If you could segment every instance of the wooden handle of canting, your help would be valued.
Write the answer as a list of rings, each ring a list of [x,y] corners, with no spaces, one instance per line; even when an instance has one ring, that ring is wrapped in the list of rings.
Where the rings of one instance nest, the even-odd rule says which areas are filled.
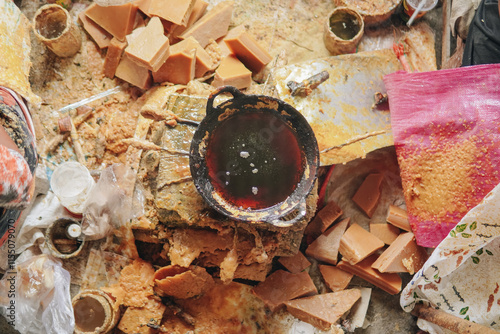
[[[498,332],[488,327],[463,319],[447,313],[441,310],[428,306],[417,304],[411,313],[419,318],[430,322],[452,331],[458,334],[498,334]]]

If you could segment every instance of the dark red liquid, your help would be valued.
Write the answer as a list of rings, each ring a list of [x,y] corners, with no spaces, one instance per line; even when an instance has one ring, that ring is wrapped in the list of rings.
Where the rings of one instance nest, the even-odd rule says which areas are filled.
[[[301,179],[304,171],[304,156],[292,128],[280,118],[272,113],[258,112],[239,114],[224,121],[215,129],[211,136],[206,156],[206,160],[210,180],[216,191],[232,205],[246,209],[260,209],[267,208],[284,201],[294,190]]]

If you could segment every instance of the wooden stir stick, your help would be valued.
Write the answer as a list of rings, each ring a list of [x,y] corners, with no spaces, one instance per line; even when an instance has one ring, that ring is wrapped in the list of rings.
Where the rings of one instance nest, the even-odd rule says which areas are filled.
[[[411,313],[421,319],[428,321],[446,329],[450,330],[458,334],[498,334],[498,332],[490,328],[455,316],[438,309],[421,304],[417,304]]]

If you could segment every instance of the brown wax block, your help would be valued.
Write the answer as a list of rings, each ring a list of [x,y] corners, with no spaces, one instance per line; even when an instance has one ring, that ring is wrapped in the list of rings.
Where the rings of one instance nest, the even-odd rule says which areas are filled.
[[[380,186],[383,179],[383,175],[379,173],[374,173],[367,176],[355,194],[352,199],[367,215],[370,219],[376,209],[380,196]]]
[[[78,16],[79,19],[83,26],[85,30],[91,37],[96,43],[100,49],[107,48],[109,45],[113,36],[100,26],[94,22],[86,16],[83,10]]]
[[[326,203],[325,207],[320,210],[316,215],[313,220],[309,223],[304,232],[304,234],[308,235],[314,238],[318,237],[321,234],[328,228],[332,225],[335,220],[341,216],[343,212],[339,206],[333,201],[330,201]]]
[[[328,330],[350,309],[361,296],[360,290],[356,289],[351,289],[342,291],[323,294],[294,300],[289,301],[285,303],[287,311],[299,319],[312,325],[322,330]]]
[[[126,35],[130,34],[133,30],[137,12],[137,8],[135,4],[129,3],[117,6],[110,6],[106,7],[100,6],[94,3],[89,6],[85,11],[86,16],[115,37],[123,41]]]
[[[271,55],[247,32],[245,28],[240,26],[230,30],[224,40],[228,47],[245,66],[253,72],[256,73],[260,72],[272,59]]]
[[[149,15],[153,16],[157,16],[165,20],[173,23],[177,25],[186,25],[194,5],[194,0],[151,0],[149,6],[148,11]]]
[[[207,2],[203,0],[195,0],[191,14],[185,26],[181,25],[176,25],[170,33],[171,38],[176,38],[180,35],[190,27],[198,20],[203,16],[208,6]]]
[[[306,250],[306,255],[314,258],[320,261],[332,264],[337,264],[338,255],[341,239],[348,225],[350,219],[348,218],[341,221],[326,231],[310,244]]]
[[[387,272],[389,273],[408,272],[412,275],[421,268],[427,259],[428,257],[427,253],[424,248],[416,244],[414,234],[410,232],[405,232],[407,233],[400,234],[397,238],[379,257],[373,264],[372,267],[383,273]]]
[[[283,257],[283,256],[278,259],[278,262],[282,264],[286,269],[292,273],[297,273],[301,272],[311,265],[311,262],[304,256],[302,252],[298,251],[295,255],[291,256]]]
[[[122,42],[115,38],[113,38],[109,44],[104,62],[104,66],[103,71],[105,76],[109,78],[114,78],[116,70],[119,64],[124,50],[127,45],[127,42]]]
[[[312,280],[306,271],[295,274],[282,270],[278,270],[266,278],[266,280],[258,284],[252,291],[256,296],[262,299],[266,306],[273,312],[277,310],[283,306],[285,302],[297,298],[317,294],[317,290]]]
[[[222,60],[220,65],[216,70],[214,79],[212,82],[212,86],[216,87],[220,87],[224,86],[229,85],[233,86],[239,89],[247,88],[251,85],[252,81],[252,72],[245,67],[234,55],[229,55]]]
[[[149,70],[145,68],[138,65],[127,57],[123,56],[115,72],[115,76],[129,83],[142,89],[148,89],[151,85],[152,82],[151,77]]]
[[[234,1],[223,1],[215,6],[198,20],[196,23],[179,36],[179,38],[184,39],[188,38],[189,36],[193,36],[198,41],[202,47],[206,47],[210,40],[211,39],[215,40],[227,34],[232,15],[234,5]]]
[[[136,37],[131,40],[130,44],[126,47],[125,52],[128,57],[139,65],[144,67],[152,71],[157,71],[162,66],[169,56],[169,39],[164,34],[163,25],[158,17],[152,17],[145,28],[142,28],[140,33]]]
[[[346,261],[343,260],[338,263],[337,268],[341,269],[354,275],[358,276],[372,284],[393,295],[398,293],[401,291],[402,283],[402,279],[398,274],[394,273],[381,273],[373,268],[372,269],[372,264],[376,261],[377,257],[375,254],[354,265],[350,264]]]
[[[194,79],[196,60],[196,49],[189,48],[187,44],[183,41],[170,46],[170,54],[166,61],[157,71],[153,72],[154,81],[159,83],[164,82],[170,82],[176,84],[185,84]]]
[[[374,235],[357,224],[352,224],[343,235],[340,241],[339,252],[341,253],[345,260],[352,264],[356,264],[374,253],[385,245],[384,242],[379,239]]]
[[[390,224],[385,223],[377,224],[373,223],[375,224],[370,224],[370,232],[385,243],[385,244],[390,245],[397,238],[400,233],[400,229]]]
[[[324,280],[329,289],[334,292],[344,290],[349,284],[354,274],[349,273],[338,268],[334,266],[326,265],[318,265],[319,269]]]
[[[390,205],[388,210],[387,217],[387,222],[397,227],[406,231],[411,232],[411,227],[409,223],[408,218],[407,211],[399,207],[392,205]]]

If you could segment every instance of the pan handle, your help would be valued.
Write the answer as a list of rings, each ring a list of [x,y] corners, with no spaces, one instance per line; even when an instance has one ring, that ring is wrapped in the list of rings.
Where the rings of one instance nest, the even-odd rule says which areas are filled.
[[[290,220],[283,220],[279,218],[274,219],[267,222],[269,223],[276,226],[281,227],[287,227],[293,225],[303,218],[304,218],[307,212],[306,208],[306,200],[304,197],[299,204],[297,209],[298,211],[297,215],[292,219]]]
[[[246,94],[244,94],[234,86],[222,86],[216,91],[211,94],[208,99],[207,104],[206,111],[207,109],[207,114],[211,113],[213,109],[217,109],[213,107],[213,103],[216,97],[220,94],[227,92],[234,96],[232,98],[236,98],[244,96]]]

